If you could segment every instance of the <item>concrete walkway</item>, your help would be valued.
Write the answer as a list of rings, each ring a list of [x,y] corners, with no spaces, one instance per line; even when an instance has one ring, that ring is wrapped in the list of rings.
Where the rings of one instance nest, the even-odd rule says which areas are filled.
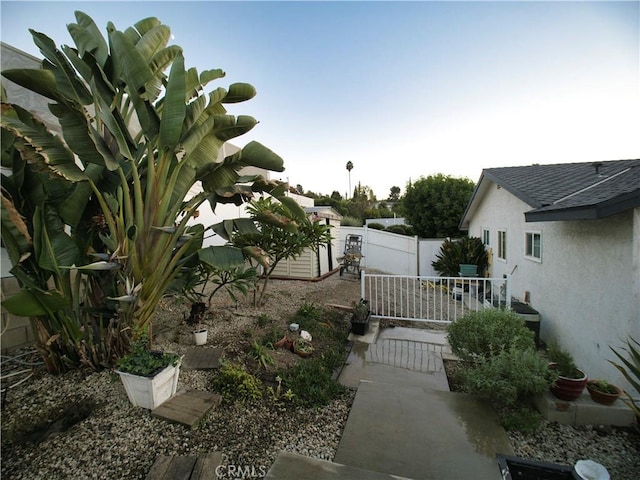
[[[339,380],[347,386],[352,386],[357,378],[361,380],[334,462],[377,472],[415,479],[501,479],[496,459],[496,453],[509,455],[513,453],[506,434],[490,406],[469,395],[450,392],[442,360],[442,354],[451,352],[444,333],[397,327],[382,330],[373,344],[355,344],[346,366]]]

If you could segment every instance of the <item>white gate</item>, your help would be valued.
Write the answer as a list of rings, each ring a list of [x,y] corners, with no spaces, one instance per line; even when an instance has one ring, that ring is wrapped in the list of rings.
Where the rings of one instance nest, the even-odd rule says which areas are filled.
[[[361,297],[368,301],[373,318],[380,318],[439,323],[450,323],[471,310],[477,311],[491,306],[509,308],[511,296],[509,287],[510,281],[509,274],[504,278],[409,276],[395,275],[369,274],[363,271],[361,277]]]

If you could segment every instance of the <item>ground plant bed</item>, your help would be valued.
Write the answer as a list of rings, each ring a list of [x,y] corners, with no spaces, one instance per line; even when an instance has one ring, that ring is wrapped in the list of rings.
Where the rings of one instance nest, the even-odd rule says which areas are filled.
[[[264,351],[273,357],[274,363],[263,367],[253,355],[252,342],[262,342],[273,331],[281,335],[291,322],[291,316],[304,304],[320,307],[333,304],[349,306],[360,298],[360,283],[334,275],[320,282],[273,280],[264,306],[254,308],[252,295],[239,300],[238,304],[223,296],[215,300],[202,322],[210,331],[207,346],[194,347],[192,329],[184,321],[189,312],[188,302],[165,297],[154,323],[155,348],[182,354],[189,348],[223,348],[225,359],[242,364],[262,382],[264,393],[259,400],[242,402],[223,402],[194,429],[172,424],[152,416],[150,411],[132,406],[117,375],[112,369],[96,373],[87,370],[70,372],[57,376],[47,374],[42,367],[36,367],[34,376],[8,392],[4,399],[1,419],[2,451],[1,478],[21,480],[82,478],[117,479],[145,478],[157,455],[199,455],[215,450],[224,453],[227,464],[269,468],[281,450],[327,460],[333,460],[355,393],[345,389],[325,405],[311,408],[290,401],[284,396],[287,388],[283,381],[278,399],[277,373],[301,362],[309,362],[323,355],[331,339],[320,334],[313,336],[314,356],[303,358],[290,351],[268,348]],[[209,370],[185,370],[180,371],[178,391],[190,389],[212,391],[217,372]],[[89,404],[93,406],[76,422],[65,421],[68,405]],[[326,324],[343,325],[347,337],[350,317],[345,313],[345,317],[331,318]],[[342,360],[349,345],[345,341]]]

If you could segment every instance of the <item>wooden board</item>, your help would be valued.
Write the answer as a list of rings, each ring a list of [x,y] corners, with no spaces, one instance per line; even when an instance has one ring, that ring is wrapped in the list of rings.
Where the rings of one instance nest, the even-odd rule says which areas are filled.
[[[162,404],[151,412],[152,416],[172,422],[182,424],[194,428],[200,421],[209,411],[220,403],[221,397],[213,393],[193,390],[176,395]]]
[[[157,458],[144,480],[218,480],[217,467],[222,464],[223,459],[221,452],[211,452],[204,455],[196,456],[179,456],[173,457],[162,455]]]
[[[196,461],[196,457],[177,457],[161,456],[157,458],[147,476],[145,480],[162,480],[166,479],[181,480],[190,480],[192,471]]]
[[[185,354],[182,365],[182,368],[186,370],[210,370],[219,368],[220,364],[220,359],[224,350],[220,347],[211,348],[201,347],[194,347],[188,349]]]
[[[211,480],[218,479],[217,471],[217,467],[221,465],[223,461],[222,452],[212,452],[202,456],[198,456],[190,480]]]

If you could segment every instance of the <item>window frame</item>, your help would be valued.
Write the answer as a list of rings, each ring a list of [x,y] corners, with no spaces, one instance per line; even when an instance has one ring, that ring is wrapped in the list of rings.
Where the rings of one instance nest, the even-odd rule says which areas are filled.
[[[506,262],[507,260],[507,252],[506,248],[507,242],[507,229],[498,229],[497,234],[498,239],[497,240],[497,253],[496,255],[499,260]]]
[[[482,232],[482,240],[484,245],[488,247],[489,245],[490,247],[490,230],[488,229],[483,229]]]
[[[535,262],[542,263],[542,230],[525,230],[524,247],[524,255],[526,259],[530,260]],[[535,256],[535,237],[539,238],[538,249],[539,256]],[[528,241],[531,237],[531,243]]]

